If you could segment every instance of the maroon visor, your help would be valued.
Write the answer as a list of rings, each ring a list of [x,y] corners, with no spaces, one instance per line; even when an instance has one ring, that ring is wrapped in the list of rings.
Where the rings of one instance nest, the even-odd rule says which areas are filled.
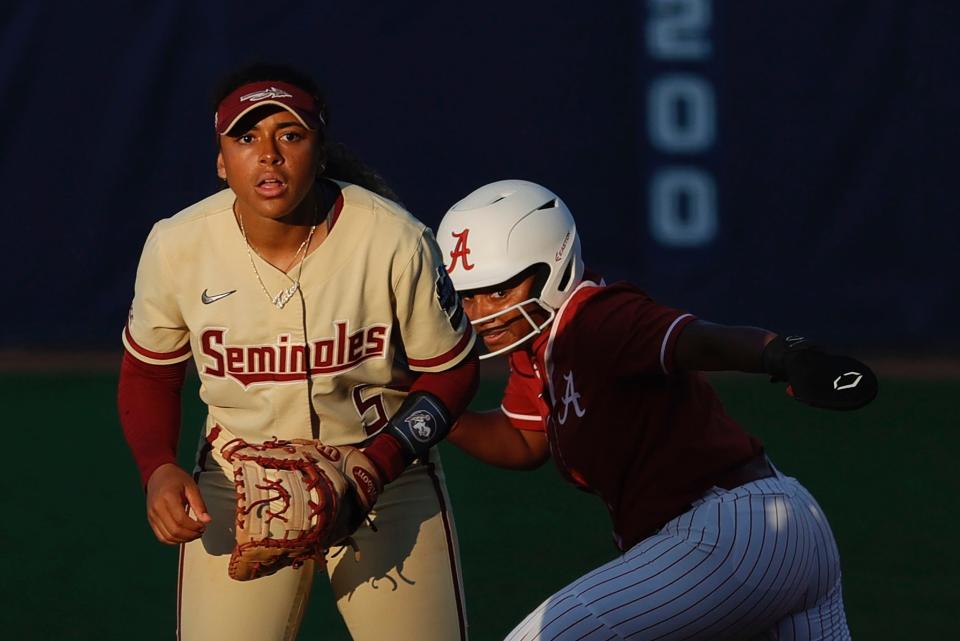
[[[221,101],[215,114],[215,127],[218,134],[223,135],[232,129],[241,118],[254,109],[266,105],[276,105],[292,113],[304,127],[313,130],[325,125],[320,106],[313,96],[298,87],[282,81],[258,81],[241,85]]]

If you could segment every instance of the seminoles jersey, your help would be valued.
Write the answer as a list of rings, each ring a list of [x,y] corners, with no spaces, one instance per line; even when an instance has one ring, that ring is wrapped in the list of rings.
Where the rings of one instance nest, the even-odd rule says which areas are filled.
[[[679,332],[695,317],[658,304],[630,284],[599,285],[585,280],[559,310],[548,335],[539,336],[531,346],[532,351],[516,350],[510,356],[511,371],[501,409],[517,429],[546,431],[554,461],[567,479],[604,500],[612,518],[616,540],[621,549],[627,549],[685,510],[724,474],[759,453],[762,446],[727,415],[713,389],[698,372],[674,372],[673,352]]]
[[[260,442],[275,436],[284,439],[317,437],[333,445],[359,443],[380,429],[398,408],[417,372],[441,371],[453,367],[470,352],[475,338],[447,275],[431,232],[397,205],[357,186],[340,183],[340,195],[330,215],[333,225],[326,240],[305,258],[300,277],[300,291],[281,310],[272,304],[260,285],[233,213],[234,193],[226,189],[155,225],[146,242],[137,273],[135,294],[123,341],[129,353],[149,364],[171,364],[193,357],[200,377],[200,396],[209,408],[207,430],[217,423],[243,439]],[[296,267],[287,275],[252,253],[264,285],[271,295],[291,285]]]

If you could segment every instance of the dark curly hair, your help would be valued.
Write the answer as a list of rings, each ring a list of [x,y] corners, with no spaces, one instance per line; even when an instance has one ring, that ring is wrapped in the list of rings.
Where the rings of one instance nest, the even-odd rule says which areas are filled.
[[[323,176],[361,186],[385,198],[400,203],[399,197],[377,171],[367,165],[341,143],[329,141],[326,134],[326,130],[330,123],[330,117],[325,97],[319,86],[309,74],[289,64],[257,61],[240,67],[229,73],[218,83],[214,92],[212,110],[216,111],[221,101],[241,85],[253,82],[268,80],[278,80],[294,85],[309,93],[316,99],[325,123],[318,133],[323,149],[326,166]]]

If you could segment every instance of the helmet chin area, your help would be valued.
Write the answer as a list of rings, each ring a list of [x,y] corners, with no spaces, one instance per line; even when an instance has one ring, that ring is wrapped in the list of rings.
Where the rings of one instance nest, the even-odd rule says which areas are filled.
[[[540,333],[549,325],[556,315],[556,311],[537,298],[531,298],[524,301],[478,319],[470,321],[473,326],[495,319],[515,310],[519,311],[530,327],[530,331],[520,339],[495,351],[486,353],[479,356],[481,361],[513,350]],[[530,303],[535,303],[549,314],[540,325],[533,319],[524,307]]]

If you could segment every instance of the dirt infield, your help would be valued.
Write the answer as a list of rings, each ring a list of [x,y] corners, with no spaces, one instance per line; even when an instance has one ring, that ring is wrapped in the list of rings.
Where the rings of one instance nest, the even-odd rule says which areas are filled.
[[[10,350],[0,352],[0,372],[10,373],[27,372],[75,372],[107,373],[118,371],[122,352],[114,351],[46,351]],[[960,356],[925,356],[898,355],[869,357],[863,359],[882,377],[886,376],[917,379],[960,379]],[[501,378],[507,373],[504,358],[481,362],[481,373],[484,378]]]

